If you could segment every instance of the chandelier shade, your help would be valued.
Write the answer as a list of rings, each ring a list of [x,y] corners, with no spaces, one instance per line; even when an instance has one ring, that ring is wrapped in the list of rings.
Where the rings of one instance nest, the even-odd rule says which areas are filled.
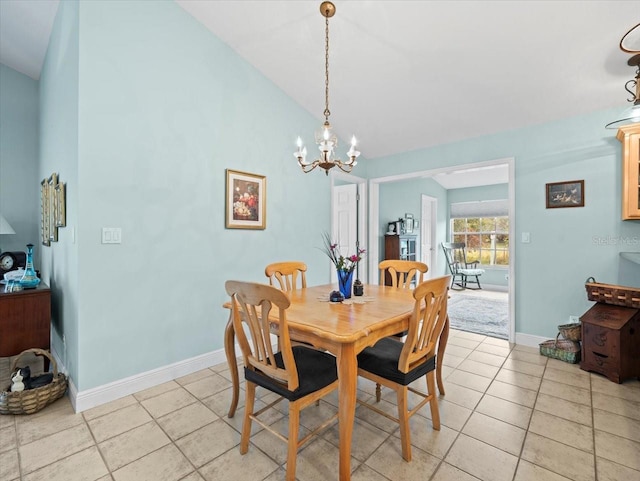
[[[324,169],[327,176],[332,168],[336,167],[345,172],[349,173],[357,163],[357,158],[361,153],[355,149],[357,142],[355,136],[352,137],[350,149],[347,153],[347,160],[343,161],[335,157],[336,148],[338,147],[338,140],[332,129],[329,119],[330,114],[329,105],[329,18],[335,14],[336,9],[334,4],[328,1],[324,1],[320,6],[320,12],[325,18],[325,108],[323,113],[325,120],[320,131],[315,133],[315,141],[319,150],[319,157],[311,162],[306,162],[307,150],[299,136],[297,139],[297,149],[293,154],[304,173],[310,172],[317,167]]]

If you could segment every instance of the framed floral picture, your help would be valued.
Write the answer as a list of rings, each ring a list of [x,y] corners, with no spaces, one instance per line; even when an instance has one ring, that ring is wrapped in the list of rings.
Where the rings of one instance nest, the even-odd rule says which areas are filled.
[[[266,177],[264,176],[226,169],[226,228],[233,229],[266,229]]]
[[[546,208],[582,207],[585,205],[584,194],[584,180],[576,180],[572,181],[569,181],[546,184]]]

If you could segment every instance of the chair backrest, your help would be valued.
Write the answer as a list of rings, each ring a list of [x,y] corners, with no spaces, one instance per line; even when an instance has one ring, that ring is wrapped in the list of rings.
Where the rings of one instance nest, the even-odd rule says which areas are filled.
[[[290,304],[289,298],[285,292],[275,287],[263,284],[229,280],[225,284],[226,293],[231,296],[234,331],[243,354],[244,362],[246,368],[257,370],[281,382],[291,391],[297,389],[299,385],[297,369],[293,355],[286,315],[286,310]],[[280,352],[284,367],[278,367],[270,336],[270,315],[273,320],[272,310],[277,310],[279,343]],[[250,333],[250,340],[246,334]]]
[[[428,266],[422,262],[403,260],[384,260],[379,263],[380,279],[379,284],[384,286],[386,277],[391,278],[391,286],[406,289],[411,289],[411,283],[415,280],[415,286],[419,285],[423,280],[423,276],[428,270]]]
[[[452,276],[445,276],[428,280],[418,285],[413,293],[415,302],[406,339],[399,360],[398,369],[406,373],[427,359],[434,355],[437,343],[447,317],[447,310],[448,288]]]
[[[304,262],[296,261],[288,261],[286,262],[280,262],[269,264],[265,269],[265,274],[269,279],[269,284],[273,286],[277,280],[281,290],[290,291],[299,288],[306,288],[306,273],[307,267]],[[300,278],[300,285],[298,285],[298,278]]]
[[[446,243],[444,242],[441,244],[444,251],[448,267],[452,275],[457,273],[458,268],[466,268],[466,244],[462,242]]]

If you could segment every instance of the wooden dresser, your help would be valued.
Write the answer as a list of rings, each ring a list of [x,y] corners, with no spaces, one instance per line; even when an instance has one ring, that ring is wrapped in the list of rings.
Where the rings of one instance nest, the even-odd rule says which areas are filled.
[[[640,377],[640,309],[619,306],[601,303],[597,303],[580,318],[582,325],[582,336],[581,369],[602,374],[612,381],[619,383],[630,377]]]
[[[2,285],[0,291],[0,357],[7,357],[16,355],[27,349],[38,348],[49,350],[50,344],[51,298],[51,292],[48,286],[41,283],[36,289],[26,289],[22,291],[5,293]],[[45,357],[45,371],[48,367],[48,363]]]

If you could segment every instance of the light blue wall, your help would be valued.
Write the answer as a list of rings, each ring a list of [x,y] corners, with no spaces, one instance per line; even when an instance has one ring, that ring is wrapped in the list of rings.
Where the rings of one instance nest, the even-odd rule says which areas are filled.
[[[619,272],[619,251],[632,250],[613,241],[600,243],[600,239],[640,238],[640,221],[621,221],[621,148],[614,131],[605,130],[603,126],[620,112],[616,109],[541,125],[368,161],[367,175],[373,178],[511,157],[515,157],[515,186],[516,208],[512,221],[516,223],[516,240],[520,239],[522,231],[531,233],[531,244],[515,244],[516,332],[548,337],[556,335],[558,323],[567,321],[569,315],[581,315],[593,304],[587,300],[583,282],[592,275],[600,282],[617,283]],[[576,179],[585,179],[585,208],[545,209],[545,183]]]
[[[468,202],[486,200],[497,200],[508,199],[509,195],[508,188],[508,184],[495,184],[493,185],[456,189],[451,189],[447,191],[447,206],[449,209],[451,204],[461,202]],[[498,267],[483,266],[484,272],[480,279],[481,285],[487,285],[507,287],[508,282],[505,276],[508,272],[508,266]],[[450,224],[447,222],[447,239],[450,239]]]
[[[67,236],[52,249],[50,272],[57,276],[59,250],[72,250],[78,262],[67,261],[66,269],[77,270],[77,283],[67,282],[60,297],[65,323],[55,334],[66,337],[65,361],[79,368],[71,373],[74,383],[81,391],[222,348],[224,327],[228,314],[221,306],[227,300],[223,283],[230,278],[263,281],[266,262],[297,259],[308,263],[308,281],[315,284],[329,282],[329,264],[319,249],[322,233],[330,227],[330,180],[320,173],[302,174],[292,155],[295,139],[299,132],[313,132],[319,123],[172,1],[126,1],[62,2],[53,34],[57,43],[49,48],[43,81],[44,103],[57,110],[67,127],[55,126],[42,119],[43,138],[49,138],[46,170],[58,170],[68,186],[76,236],[76,244]],[[224,229],[225,173],[226,168],[266,175],[267,229],[257,231]],[[101,227],[121,227],[122,245],[101,245]],[[76,101],[67,105],[55,104],[54,93],[71,94],[77,89]],[[77,83],[67,77],[76,65]],[[66,136],[77,126],[76,142]],[[75,175],[62,167],[71,166],[77,160]],[[52,141],[59,134],[66,147]],[[67,314],[78,323],[67,326]]]
[[[0,211],[15,231],[15,235],[0,235],[0,251],[26,251],[26,244],[30,243],[34,244],[34,264],[38,270],[40,265],[39,225],[38,221],[40,209],[40,188],[38,178],[38,82],[0,63]]]
[[[42,278],[52,288],[52,347],[60,357],[76,387],[81,368],[91,372],[91,365],[85,367],[80,364],[78,355],[86,328],[77,316],[82,301],[78,293],[78,267],[82,238],[76,235],[82,222],[78,215],[78,204],[80,200],[78,141],[79,126],[78,119],[78,54],[79,50],[78,37],[78,1],[62,1],[59,7],[40,79],[40,139],[41,144],[39,178],[44,179],[56,171],[60,182],[66,183],[66,227],[58,229],[58,242],[52,242],[50,246],[42,248]]]

